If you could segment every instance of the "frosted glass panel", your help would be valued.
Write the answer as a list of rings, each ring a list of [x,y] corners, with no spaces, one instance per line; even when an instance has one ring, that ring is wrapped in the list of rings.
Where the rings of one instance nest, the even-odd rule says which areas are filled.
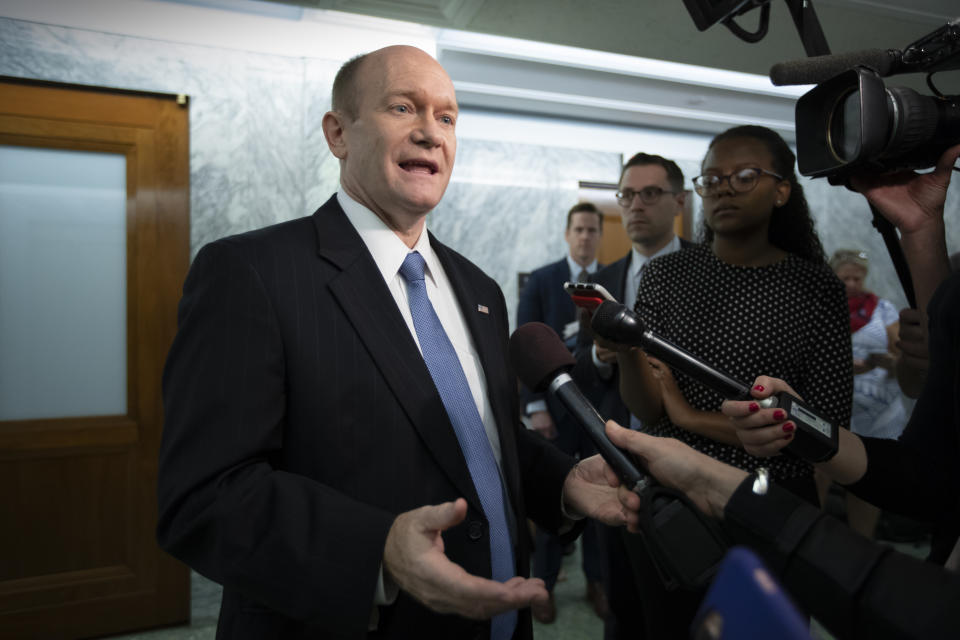
[[[0,146],[0,420],[126,414],[126,164],[121,154]]]

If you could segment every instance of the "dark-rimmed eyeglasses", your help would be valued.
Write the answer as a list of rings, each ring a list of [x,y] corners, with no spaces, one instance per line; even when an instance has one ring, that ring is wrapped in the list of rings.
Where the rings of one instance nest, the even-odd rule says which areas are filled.
[[[755,188],[761,176],[768,175],[780,181],[785,178],[773,172],[758,168],[745,168],[730,174],[722,175],[703,175],[693,178],[694,189],[700,196],[705,197],[715,195],[721,188],[724,182],[728,182],[733,191],[740,193],[749,192]]]
[[[615,194],[617,201],[621,206],[629,206],[635,197],[639,196],[642,203],[649,205],[655,204],[665,193],[675,194],[675,191],[666,190],[656,186],[649,186],[637,191],[630,189],[626,189],[619,191]]]

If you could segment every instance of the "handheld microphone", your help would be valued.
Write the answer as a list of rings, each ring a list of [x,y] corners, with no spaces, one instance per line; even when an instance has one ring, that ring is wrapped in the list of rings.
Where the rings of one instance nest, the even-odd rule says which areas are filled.
[[[529,388],[539,392],[546,392],[558,399],[587,433],[608,465],[615,471],[623,484],[639,495],[645,488],[649,481],[646,475],[639,471],[631,460],[606,437],[604,421],[567,372],[575,365],[575,360],[554,330],[544,323],[531,322],[523,325],[514,332],[509,341],[509,350],[511,362],[521,381]]]
[[[774,64],[768,73],[772,83],[777,86],[792,85],[819,84],[857,66],[870,67],[882,77],[890,76],[899,71],[902,66],[902,52],[895,49],[870,49],[860,51],[831,55],[817,56]]]
[[[553,329],[541,322],[523,324],[512,335],[509,343],[510,359],[522,382],[530,388],[540,391],[546,390],[560,400],[591,438],[606,462],[619,476],[624,485],[640,496],[639,526],[648,543],[657,570],[667,588],[696,588],[704,585],[712,578],[726,550],[727,544],[722,532],[680,492],[660,485],[639,471],[630,458],[607,438],[604,429],[604,421],[579,389],[567,372],[576,362]]]
[[[714,368],[705,362],[646,328],[641,318],[622,304],[607,301],[601,304],[593,314],[591,327],[597,335],[617,343],[637,346],[708,387],[730,400],[745,400],[751,398],[750,389],[746,384]],[[780,407],[797,426],[795,439],[783,449],[811,462],[819,462],[829,459],[836,453],[838,446],[838,432],[835,426],[791,394],[781,391],[758,402],[764,408]]]

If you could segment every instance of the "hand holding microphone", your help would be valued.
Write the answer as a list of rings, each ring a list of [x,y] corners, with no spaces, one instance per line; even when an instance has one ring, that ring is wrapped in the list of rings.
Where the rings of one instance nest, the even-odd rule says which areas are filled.
[[[595,311],[591,325],[595,334],[618,343],[637,346],[718,393],[728,400],[750,400],[751,388],[744,383],[724,373],[648,329],[640,317],[622,304],[604,301]],[[781,429],[790,426],[790,431],[781,432],[781,443],[778,450],[784,448],[791,453],[811,462],[828,460],[837,452],[838,434],[836,426],[819,415],[811,407],[804,405],[791,389],[787,388],[771,395],[753,400],[747,407],[756,406],[756,410],[776,408],[772,415],[779,421],[786,420]]]
[[[665,584],[690,588],[704,585],[713,575],[726,550],[726,543],[721,533],[680,491],[658,485],[637,468],[633,460],[607,438],[608,432],[620,435],[614,422],[610,424],[610,432],[605,430],[605,423],[596,410],[583,395],[567,372],[576,363],[555,332],[548,326],[541,323],[527,323],[516,330],[510,339],[509,347],[511,362],[522,382],[532,389],[544,390],[561,401],[577,422],[590,436],[607,465],[615,472],[621,483],[620,502],[635,515],[626,517],[631,529],[640,531],[647,539],[658,571]],[[623,488],[636,495],[636,500],[629,498]],[[621,441],[625,444],[633,441],[627,436]],[[585,461],[590,464],[595,458]]]
[[[638,493],[646,487],[648,480],[626,455],[609,441],[604,432],[604,421],[579,389],[568,372],[575,364],[575,360],[555,332],[543,323],[531,322],[519,327],[510,338],[509,349],[511,362],[521,381],[529,388],[539,392],[545,392],[558,399],[587,433],[607,463],[614,471],[625,486]]]

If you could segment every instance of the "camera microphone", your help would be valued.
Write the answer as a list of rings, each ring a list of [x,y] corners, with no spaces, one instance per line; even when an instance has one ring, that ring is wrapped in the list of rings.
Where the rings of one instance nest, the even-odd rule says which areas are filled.
[[[595,334],[617,343],[637,346],[730,400],[745,400],[751,398],[749,386],[742,382],[714,368],[705,362],[646,328],[642,319],[635,313],[622,304],[607,301],[601,304],[592,315],[591,327]],[[827,460],[836,453],[838,446],[838,430],[830,421],[823,418],[793,395],[783,391],[757,402],[765,408],[780,407],[797,426],[795,438],[784,450],[811,462]]]
[[[902,52],[895,49],[869,49],[859,51],[830,55],[817,56],[774,64],[768,73],[772,83],[777,86],[815,84],[825,82],[841,73],[857,66],[864,66],[873,69],[879,76],[884,77],[898,72],[902,66]]]

